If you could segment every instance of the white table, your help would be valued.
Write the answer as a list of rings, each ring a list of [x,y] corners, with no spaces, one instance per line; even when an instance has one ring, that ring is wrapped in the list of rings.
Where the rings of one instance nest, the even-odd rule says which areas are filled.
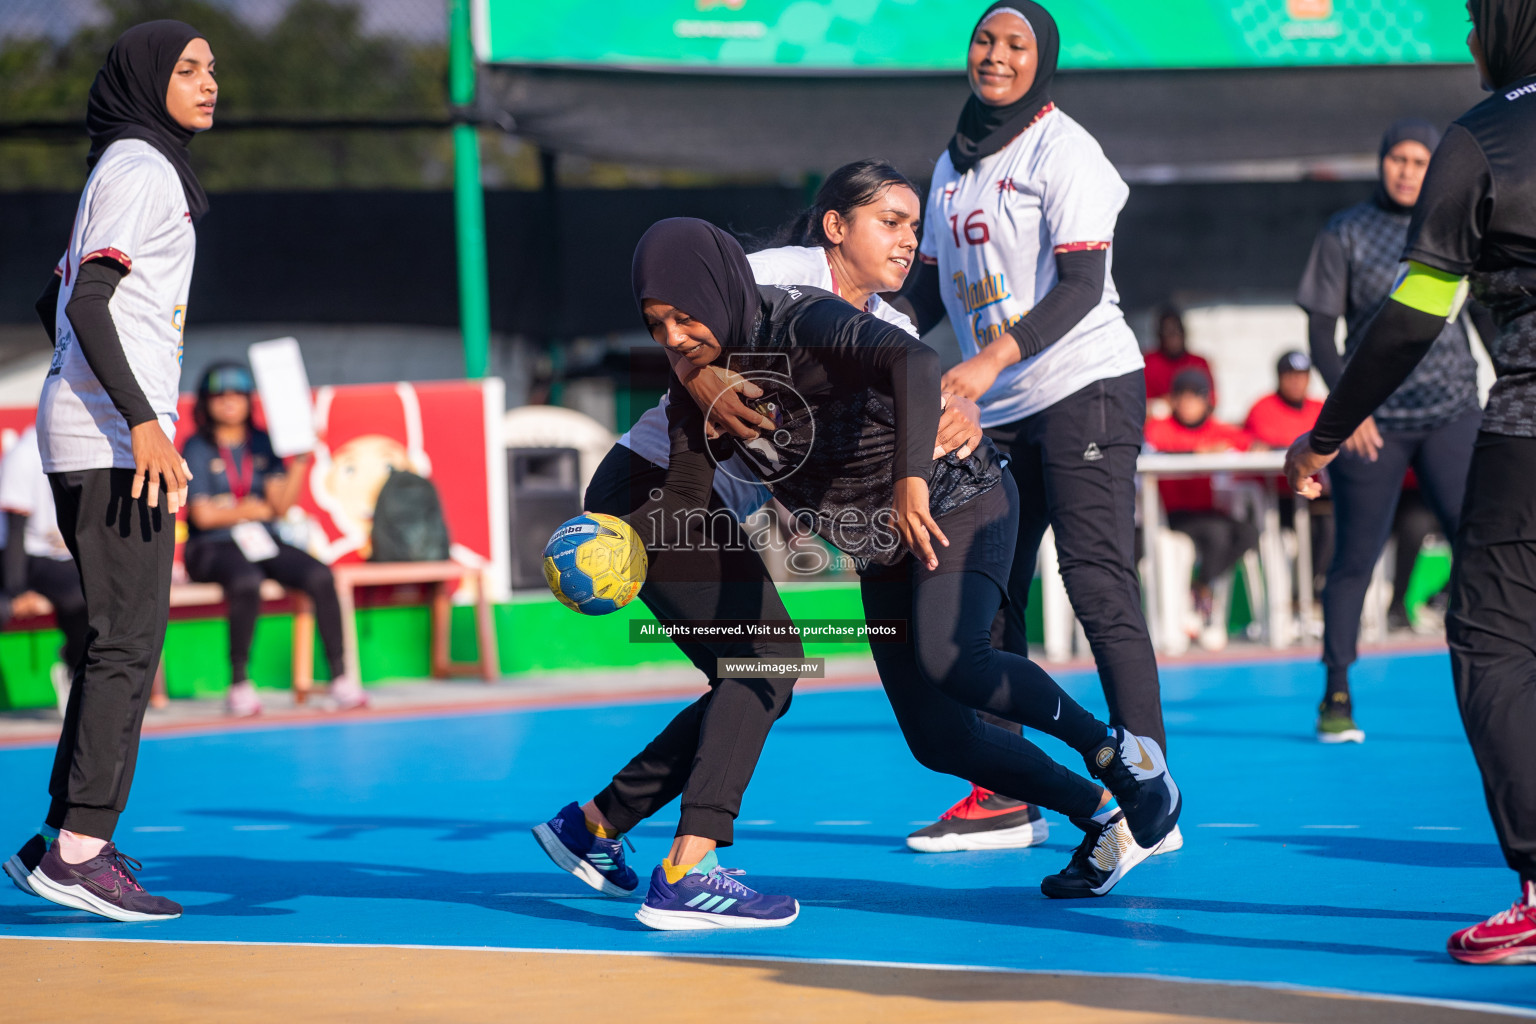
[[[1141,478],[1141,509],[1147,577],[1144,581],[1148,622],[1153,638],[1161,637],[1161,616],[1167,612],[1160,607],[1158,539],[1167,528],[1157,484],[1160,479],[1202,477],[1226,472],[1259,475],[1261,500],[1259,555],[1264,572],[1266,600],[1265,633],[1271,647],[1287,647],[1295,638],[1294,621],[1290,613],[1291,573],[1280,530],[1278,488],[1275,479],[1283,470],[1285,451],[1268,450],[1247,452],[1185,453],[1149,453],[1139,456],[1137,468]],[[1312,601],[1311,584],[1312,577],[1310,533],[1306,499],[1295,500],[1295,529],[1298,546],[1297,571],[1300,608],[1304,621],[1310,618]]]

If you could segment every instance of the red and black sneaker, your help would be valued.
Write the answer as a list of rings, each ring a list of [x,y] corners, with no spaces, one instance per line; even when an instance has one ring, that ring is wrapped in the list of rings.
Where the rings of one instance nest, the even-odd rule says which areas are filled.
[[[1476,925],[1455,932],[1447,941],[1447,951],[1451,957],[1463,963],[1480,964],[1536,964],[1536,882],[1522,881],[1521,898],[1509,908]]]
[[[1031,847],[1046,842],[1049,828],[1037,807],[974,785],[971,793],[944,813],[937,822],[910,834],[906,845],[918,852],[948,852]]]

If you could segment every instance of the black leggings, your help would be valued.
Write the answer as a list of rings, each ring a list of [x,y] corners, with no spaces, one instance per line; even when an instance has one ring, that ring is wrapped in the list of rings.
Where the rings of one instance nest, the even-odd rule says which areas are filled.
[[[913,755],[926,767],[1071,816],[1091,817],[1101,800],[1102,787],[1066,769],[1021,735],[983,719],[978,711],[1047,732],[1086,755],[1103,743],[1107,727],[1075,702],[1043,669],[1019,654],[992,647],[990,628],[1005,596],[1000,582],[1012,562],[1017,517],[1016,490],[1007,476],[1002,484],[939,521],[952,546],[937,549],[941,567],[931,574],[910,558],[890,569],[865,575],[860,585],[867,619],[905,619],[910,624],[907,643],[871,643],[882,684]]]
[[[684,641],[677,644],[707,679],[709,690],[682,711],[595,797],[594,804],[615,827],[626,832],[681,796],[677,835],[701,835],[725,846],[733,843],[733,825],[772,724],[789,709],[795,677],[720,678],[717,658],[801,658],[804,652],[798,640],[744,640],[713,642]],[[649,552],[648,579],[638,595],[659,621],[704,620],[791,621],[760,555],[751,549],[734,518],[713,494],[708,518],[692,520],[691,546]],[[586,492],[585,509],[622,517],[645,503],[651,490],[664,484],[666,471],[617,444],[600,465]]]
[[[1195,581],[1207,587],[1233,568],[1247,552],[1257,546],[1258,532],[1254,525],[1213,510],[1205,511],[1171,511],[1167,515],[1169,529],[1188,535],[1194,543],[1198,558]]]
[[[297,548],[278,541],[278,555],[259,562],[250,562],[233,540],[195,539],[186,544],[185,563],[190,579],[220,584],[228,609],[230,658],[233,683],[248,679],[248,663],[260,601],[260,585],[267,577],[290,589],[298,589],[310,598],[333,680],[346,672],[341,613],[331,571],[322,563]]]
[[[1384,446],[1374,463],[1343,451],[1328,469],[1336,519],[1336,541],[1323,595],[1324,627],[1323,660],[1329,671],[1329,690],[1347,687],[1347,669],[1356,660],[1359,628],[1366,593],[1377,561],[1392,530],[1404,476],[1411,465],[1415,470],[1423,499],[1439,520],[1445,537],[1454,537],[1459,523],[1470,461],[1482,413],[1477,410],[1433,430],[1415,432],[1383,431]]]

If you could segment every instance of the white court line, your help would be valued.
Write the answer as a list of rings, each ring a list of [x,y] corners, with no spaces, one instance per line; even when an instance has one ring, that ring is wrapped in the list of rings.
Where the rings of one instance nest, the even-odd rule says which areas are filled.
[[[183,832],[184,826],[137,826],[132,828],[132,832],[139,833]]]
[[[966,972],[1031,976],[1044,975],[1182,983],[1293,992],[1301,994],[1363,998],[1408,1005],[1431,1006],[1475,1012],[1498,1013],[1536,1020],[1536,1009],[1503,1004],[1408,996],[1277,982],[1207,979],[1174,975],[1084,971],[1052,968],[1029,969],[955,964],[935,964],[851,959],[729,954],[701,952],[658,952],[637,950],[559,949],[524,947],[475,946],[390,943],[292,942],[214,940],[128,939],[70,936],[6,935],[1,940],[52,942],[108,942],[146,944],[328,949],[372,949],[483,952],[514,954],[555,954],[579,956],[615,956],[772,963],[879,968],[922,971]]]
[[[826,820],[814,822],[815,826],[866,826],[872,824],[872,821],[862,820]]]
[[[752,820],[738,821],[737,825],[764,827],[776,824],[775,820],[759,819]]]
[[[1322,830],[1351,830],[1360,829],[1359,825],[1348,824],[1342,825],[1319,824],[1307,825],[1300,826],[1305,829]]]
[[[293,826],[286,824],[257,824],[255,825],[239,825],[233,826],[233,830],[238,831],[274,831],[290,829]]]
[[[1433,831],[1458,831],[1463,830],[1458,826],[1414,826],[1414,830]]]
[[[1216,823],[1201,823],[1196,826],[1200,828],[1230,828],[1234,829],[1247,828],[1256,828],[1259,826],[1254,823],[1234,823],[1218,822]]]

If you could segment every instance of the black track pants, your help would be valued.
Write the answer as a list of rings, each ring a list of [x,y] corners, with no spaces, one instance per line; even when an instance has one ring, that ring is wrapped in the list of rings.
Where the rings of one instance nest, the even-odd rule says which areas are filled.
[[[1356,660],[1359,627],[1369,581],[1392,528],[1405,474],[1411,465],[1418,478],[1422,497],[1439,520],[1446,537],[1455,537],[1466,487],[1468,468],[1481,414],[1477,410],[1434,430],[1418,432],[1381,432],[1385,443],[1375,463],[1343,451],[1328,468],[1336,526],[1335,547],[1322,597],[1325,625],[1323,663],[1333,671],[1345,670]]]
[[[56,622],[65,639],[61,660],[73,672],[85,652],[89,633],[89,621],[79,572],[73,561],[28,555],[26,587],[48,599],[54,610]]]
[[[149,509],[145,499],[131,500],[132,469],[103,469],[48,474],[57,507],[58,525],[78,569],[89,629],[84,655],[77,663],[49,786],[52,801],[46,821],[51,826],[110,841],[128,798],[134,774],[142,722],[166,634],[175,534],[174,520],[161,509]]]
[[[1454,549],[1447,631],[1459,710],[1482,777],[1487,803],[1506,863],[1525,880],[1536,881],[1536,759],[1532,753],[1536,735],[1536,553],[1536,439],[1480,434],[1473,457],[1461,527]]]
[[[1143,612],[1135,555],[1135,463],[1143,444],[1145,389],[1142,371],[1095,383],[1024,419],[985,430],[1008,456],[1020,499],[1019,531],[1009,584],[1008,605],[999,615],[992,634],[998,646],[1020,654],[1026,653],[1025,613],[1038,550],[1047,527],[1053,528],[1066,590],[1092,649],[1112,723],[1154,739],[1166,750],[1157,667]]]
[[[627,831],[680,796],[680,818],[676,834],[705,836],[724,846],[733,843],[733,824],[771,727],[789,708],[795,678],[718,678],[717,658],[801,658],[804,652],[798,641],[755,640],[724,642],[681,642],[677,644],[707,678],[709,691],[679,713],[594,799],[598,808],[618,830]],[[693,548],[649,552],[647,580],[639,595],[659,621],[726,619],[787,623],[791,620],[760,556],[747,545],[734,518],[713,497],[712,514],[700,527],[709,533],[692,535]],[[603,460],[586,493],[586,510],[623,516],[644,503],[651,489],[663,485],[666,472],[622,446],[615,446]]]

